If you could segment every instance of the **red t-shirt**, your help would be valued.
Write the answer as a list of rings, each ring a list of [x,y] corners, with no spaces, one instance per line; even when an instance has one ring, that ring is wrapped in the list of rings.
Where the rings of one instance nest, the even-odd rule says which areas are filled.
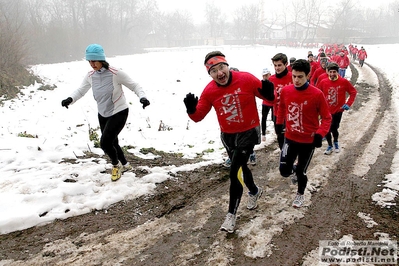
[[[322,80],[327,79],[330,77],[328,76],[327,72],[325,72],[321,74],[318,78],[316,82],[315,86],[319,88],[319,84],[320,84]]]
[[[213,80],[205,87],[200,97],[194,114],[189,114],[189,116],[193,121],[198,122],[202,120],[208,113],[212,107],[215,109],[221,131],[225,133],[238,133],[246,131],[260,125],[258,112],[257,108],[256,97],[264,99],[257,89],[262,87],[261,81],[250,73],[240,71],[238,72],[231,73],[232,77],[231,83],[227,86],[220,86]]]
[[[326,100],[323,93],[319,89],[314,86],[310,85],[304,90],[299,90],[294,87],[294,85],[290,85],[283,88],[280,95],[280,104],[276,124],[282,124],[285,120],[286,126],[285,137],[291,140],[301,143],[313,143],[315,133],[325,136],[329,132],[331,121],[331,117]]]
[[[313,74],[311,77],[310,82],[311,85],[315,85],[317,82],[320,76],[324,73],[326,73],[326,69],[325,69],[321,67],[319,67]]]
[[[359,49],[358,55],[358,59],[361,60],[365,60],[367,57],[367,53],[366,51],[361,49],[360,51]]]
[[[312,77],[314,73],[320,66],[320,64],[316,61],[312,61],[310,62],[309,62],[311,66],[310,77]]]
[[[334,114],[338,112],[342,112],[343,110],[341,107],[346,103],[349,107],[354,103],[357,93],[357,91],[351,83],[346,79],[339,76],[337,80],[333,81],[328,78],[323,80],[319,83],[318,87],[324,94],[326,98],[329,105],[330,114]],[[346,97],[347,92],[349,94],[349,98],[347,100]]]
[[[335,62],[338,64],[339,68],[346,68],[350,65],[350,61],[348,57],[345,55],[341,56],[337,56],[335,59]]]
[[[280,97],[280,93],[283,87],[288,86],[286,85],[292,84],[292,73],[288,71],[287,75],[286,75],[281,78],[277,78],[275,74],[269,77],[269,81],[270,81],[274,84],[275,94],[275,98],[273,108],[274,115],[277,116]]]

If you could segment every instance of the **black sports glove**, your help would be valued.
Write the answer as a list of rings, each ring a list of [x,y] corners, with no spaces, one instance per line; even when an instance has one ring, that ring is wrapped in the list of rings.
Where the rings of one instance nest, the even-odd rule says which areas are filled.
[[[61,104],[62,106],[67,108],[68,110],[68,106],[73,102],[73,99],[70,97],[66,98],[68,99],[62,100]]]
[[[142,103],[143,107],[144,110],[146,106],[150,105],[150,103],[148,99],[144,97],[140,99],[140,103]]]
[[[268,80],[262,80],[262,88],[258,88],[259,93],[265,98],[270,101],[273,101],[275,97],[274,94],[274,87],[273,83]]]
[[[319,134],[315,134],[314,136],[313,145],[314,147],[319,148],[322,146],[322,141],[323,137]]]
[[[282,124],[276,124],[275,129],[277,135],[285,134],[284,133],[284,125]]]
[[[191,93],[188,93],[184,99],[184,103],[186,107],[187,111],[188,114],[192,114],[196,112],[196,107],[198,103],[198,97]]]

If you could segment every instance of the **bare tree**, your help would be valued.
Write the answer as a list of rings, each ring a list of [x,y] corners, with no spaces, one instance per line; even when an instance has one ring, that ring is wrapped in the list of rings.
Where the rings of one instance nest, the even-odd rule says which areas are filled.
[[[223,30],[225,30],[226,23],[223,15],[220,8],[219,8],[213,4],[207,3],[205,9],[205,15],[209,29],[209,37],[214,38],[223,36]]]
[[[330,40],[333,42],[342,42],[344,43],[349,36],[350,32],[350,29],[356,28],[356,14],[357,16],[356,10],[354,10],[355,5],[353,0],[341,0],[339,3],[331,7],[331,12],[330,21],[331,25]]]
[[[186,11],[176,10],[176,11],[169,13],[161,15],[160,19],[157,20],[157,25],[156,29],[157,33],[161,33],[161,35],[166,41],[168,47],[179,45],[185,45],[185,41],[189,39],[192,35],[194,31],[194,26],[191,14]]]
[[[302,45],[307,41],[314,42],[315,40],[315,36],[317,32],[317,29],[320,25],[323,14],[325,10],[324,5],[323,5],[321,0],[303,0],[303,7],[304,5],[303,14],[303,20],[304,24],[306,27],[305,34],[303,37],[302,41]]]
[[[250,5],[245,5],[237,9],[234,14],[233,27],[233,31],[235,36],[242,40],[247,38],[252,44],[256,43],[256,40],[260,37],[262,21],[261,19],[262,15],[262,7],[258,5],[252,4],[248,4]]]
[[[24,59],[28,56],[25,37],[26,35],[25,28],[24,5],[21,4],[22,0],[4,0],[0,2],[0,70],[5,71],[8,69],[12,71],[19,67]]]

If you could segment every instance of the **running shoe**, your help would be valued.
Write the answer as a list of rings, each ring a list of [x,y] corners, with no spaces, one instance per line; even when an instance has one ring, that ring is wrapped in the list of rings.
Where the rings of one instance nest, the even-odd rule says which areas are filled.
[[[338,142],[334,142],[334,150],[337,154],[338,153],[340,152],[339,143]]]
[[[226,216],[225,220],[220,229],[229,233],[233,233],[235,228],[236,219],[236,215],[232,214],[233,213],[228,213]]]
[[[249,193],[248,194],[249,197],[248,198],[247,209],[252,210],[256,208],[257,206],[257,201],[261,196],[263,193],[263,192],[262,188],[258,187],[258,191],[256,195],[253,195]]]
[[[111,177],[112,182],[113,181],[118,181],[116,180],[120,179],[122,173],[122,169],[123,167],[121,163],[119,161],[117,165],[113,165]]]
[[[328,146],[324,153],[325,155],[329,155],[332,154],[333,150],[333,147],[332,146]]]
[[[298,193],[297,193],[295,198],[293,202],[293,207],[298,208],[302,207],[302,206],[304,202],[304,195],[302,195]]]

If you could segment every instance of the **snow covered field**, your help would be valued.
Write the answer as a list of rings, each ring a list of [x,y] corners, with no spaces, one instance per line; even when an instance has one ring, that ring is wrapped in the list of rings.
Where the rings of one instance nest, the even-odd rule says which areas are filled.
[[[195,124],[188,119],[183,102],[184,96],[189,92],[199,95],[204,87],[211,79],[206,72],[203,63],[205,54],[213,50],[222,50],[231,66],[243,71],[248,71],[261,78],[261,71],[265,66],[273,71],[270,58],[278,52],[284,52],[289,57],[306,58],[307,50],[282,47],[258,46],[225,46],[221,47],[195,47],[191,48],[154,50],[144,54],[107,58],[111,65],[123,68],[131,77],[142,85],[151,103],[149,107],[143,110],[136,95],[126,88],[125,93],[131,106],[127,124],[120,136],[120,144],[134,146],[128,151],[140,157],[151,159],[153,155],[144,155],[139,150],[143,148],[152,148],[168,152],[183,153],[185,158],[192,158],[205,151],[207,162],[176,167],[172,166],[150,168],[143,166],[150,173],[139,179],[132,173],[127,173],[117,182],[111,182],[109,175],[100,173],[111,166],[104,161],[82,160],[80,164],[59,163],[64,158],[75,158],[88,150],[102,155],[101,150],[93,146],[88,133],[89,127],[98,128],[96,104],[90,91],[79,101],[68,109],[61,107],[61,101],[77,88],[86,72],[90,70],[89,64],[84,60],[76,62],[32,66],[34,73],[41,76],[48,84],[55,84],[57,88],[51,91],[37,90],[42,84],[36,84],[25,88],[17,99],[7,101],[0,109],[2,120],[0,131],[0,167],[2,174],[0,178],[0,234],[2,234],[89,212],[96,209],[102,209],[111,204],[122,200],[131,199],[151,192],[156,184],[170,178],[168,173],[191,170],[207,164],[221,163],[225,157],[224,150],[219,138],[219,130],[213,110],[202,122]],[[399,44],[393,45],[375,45],[365,46],[369,57],[366,62],[384,72],[394,87],[393,98],[397,113],[399,109],[398,85],[399,81],[399,70],[396,66],[399,55],[392,53],[389,61],[380,55],[388,50],[395,51]],[[387,182],[383,193],[376,194],[374,198],[380,205],[387,206],[399,193],[399,153],[397,153],[392,168],[392,174],[386,176]],[[258,148],[268,145],[275,138],[272,133]],[[161,121],[173,130],[158,131]],[[75,183],[63,182],[69,178],[76,179]],[[29,133],[36,138],[20,137]]]

